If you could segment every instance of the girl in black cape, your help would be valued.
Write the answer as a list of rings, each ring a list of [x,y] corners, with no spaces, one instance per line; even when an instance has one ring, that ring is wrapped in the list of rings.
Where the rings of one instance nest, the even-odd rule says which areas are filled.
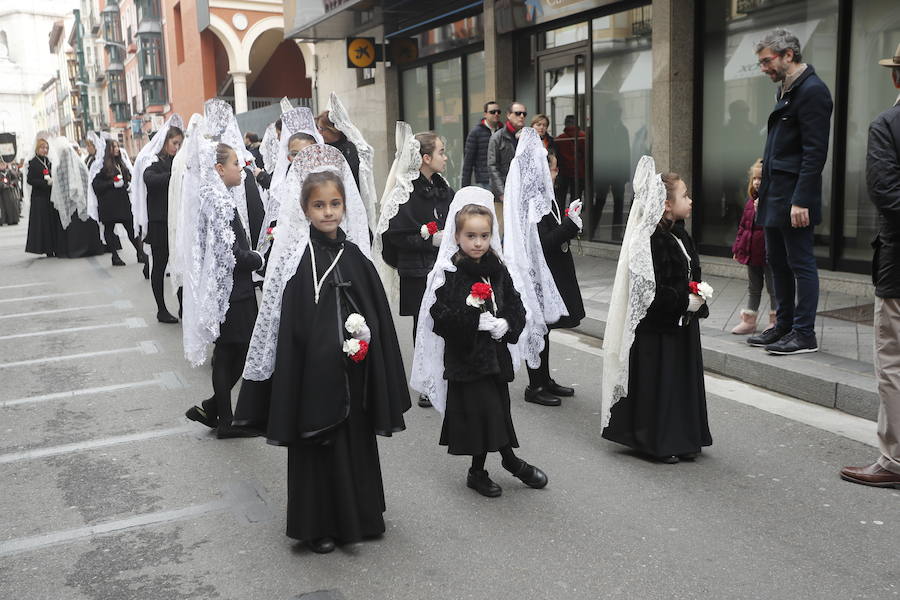
[[[650,230],[649,245],[652,256],[652,272],[646,273],[655,280],[655,295],[644,300],[646,314],[636,327],[628,356],[627,388],[613,390],[617,358],[608,354],[621,346],[612,340],[609,349],[604,348],[604,399],[603,418],[609,420],[602,433],[604,438],[630,447],[644,454],[669,464],[696,458],[704,447],[712,444],[707,415],[699,325],[699,319],[707,317],[709,312],[704,299],[690,290],[690,282],[701,282],[701,270],[695,246],[681,221],[691,215],[691,202],[684,183],[677,174],[671,173],[654,177],[651,184],[664,199],[662,219]],[[644,211],[645,198],[652,193],[639,184],[640,175],[635,175],[636,200],[632,210]],[[623,254],[632,246],[636,229],[629,218],[630,233],[626,232]],[[633,263],[629,274],[633,282],[646,277],[636,270]],[[610,311],[612,320],[617,291],[614,287]],[[613,394],[611,411],[606,394]],[[630,306],[642,299],[629,298]],[[617,274],[616,286],[624,279]],[[647,289],[640,284],[631,289]]]
[[[140,241],[135,235],[134,222],[128,190],[132,175],[130,170],[122,159],[120,149],[116,141],[109,139],[106,143],[103,166],[93,180],[92,185],[97,198],[99,219],[104,229],[104,236],[107,246],[112,253],[112,266],[124,266],[125,263],[118,254],[118,250],[122,248],[118,235],[114,232],[115,225],[120,224],[124,226],[129,239],[136,251],[138,261],[144,264],[144,276],[149,279],[149,262]]]
[[[26,252],[36,254],[44,254],[48,257],[56,256],[63,230],[58,212],[52,204],[50,199],[52,183],[52,166],[48,157],[49,149],[49,137],[38,137],[35,146],[35,154],[26,167],[26,182],[31,189]]]
[[[257,321],[233,423],[265,435],[271,444],[288,446],[288,483],[287,536],[303,541],[316,553],[332,552],[336,543],[348,543],[383,534],[385,504],[376,435],[389,436],[406,428],[402,415],[410,406],[403,363],[388,302],[374,265],[368,257],[368,231],[365,210],[343,157],[332,147],[317,145],[304,149],[292,164],[286,185],[263,297],[263,308]]]

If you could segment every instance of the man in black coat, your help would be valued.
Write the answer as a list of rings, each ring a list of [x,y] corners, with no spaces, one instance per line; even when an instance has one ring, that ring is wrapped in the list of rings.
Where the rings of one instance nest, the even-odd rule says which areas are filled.
[[[760,69],[775,82],[780,82],[774,108],[768,119],[768,132],[763,158],[763,170],[756,221],[765,227],[767,258],[773,272],[777,309],[776,325],[747,340],[750,345],[763,347],[772,354],[794,354],[818,351],[814,323],[820,290],[814,251],[814,227],[822,221],[822,172],[826,162],[833,105],[830,93],[811,65],[802,63],[798,38],[786,30],[776,29],[755,45]]]
[[[474,184],[490,190],[490,172],[488,166],[488,146],[491,136],[501,125],[500,121],[501,109],[499,104],[493,101],[485,102],[483,119],[471,129],[465,141],[463,164],[461,174],[461,181],[460,188],[473,184],[472,180],[474,174]]]
[[[866,177],[869,196],[879,211],[879,231],[872,244],[875,251],[872,263],[872,274],[876,297],[874,322],[876,355],[875,365],[880,403],[878,421],[878,436],[881,455],[875,463],[864,467],[846,467],[841,470],[841,477],[847,481],[877,487],[900,488],[900,362],[900,95],[892,108],[882,113],[869,125]],[[900,88],[900,44],[893,58],[879,60],[880,65],[890,68],[892,81],[896,88]]]

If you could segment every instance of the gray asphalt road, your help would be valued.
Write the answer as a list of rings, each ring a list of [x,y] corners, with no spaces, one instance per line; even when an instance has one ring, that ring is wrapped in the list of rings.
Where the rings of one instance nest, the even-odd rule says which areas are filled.
[[[457,599],[890,598],[899,595],[900,491],[863,488],[839,481],[836,470],[844,464],[867,464],[876,453],[872,447],[716,395],[708,398],[714,445],[696,462],[671,466],[651,463],[599,438],[599,357],[567,344],[553,343],[551,364],[558,382],[577,384],[578,395],[555,410],[522,403],[523,376],[511,386],[521,456],[545,469],[551,480],[546,490],[530,490],[501,470],[498,457],[490,456],[487,467],[505,491],[499,499],[485,499],[464,487],[468,459],[449,456],[438,444],[440,415],[414,406],[407,416],[408,431],[380,441],[387,505],[387,534],[380,540],[352,545],[325,556],[314,555],[284,536],[286,454],[258,439],[217,441],[201,426],[184,420],[183,410],[211,393],[208,368],[191,369],[180,355],[180,327],[156,324],[151,292],[131,254],[126,268],[110,268],[108,256],[81,260],[34,258],[23,253],[25,226],[0,229],[0,599],[102,600],[207,598],[285,600],[318,590],[331,590],[323,598]],[[400,339],[410,339],[409,318],[399,321]]]

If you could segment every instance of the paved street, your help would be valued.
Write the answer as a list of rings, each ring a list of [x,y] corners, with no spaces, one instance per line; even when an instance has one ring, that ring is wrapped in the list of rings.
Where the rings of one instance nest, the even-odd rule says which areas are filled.
[[[441,417],[432,409],[411,408],[405,432],[379,441],[388,508],[385,538],[340,548],[330,556],[313,554],[284,535],[286,452],[259,439],[216,440],[205,428],[182,417],[186,408],[211,394],[208,367],[192,370],[181,356],[180,327],[157,324],[151,293],[131,252],[124,255],[128,267],[111,269],[108,256],[76,260],[37,258],[23,252],[27,224],[0,228],[0,598],[13,600],[235,599],[286,600],[326,589],[321,598],[368,599],[711,599],[809,599],[890,598],[900,596],[900,491],[865,488],[840,481],[836,471],[845,464],[868,464],[875,456],[874,423],[718,378],[708,378],[710,423],[715,444],[694,463],[665,465],[649,462],[599,437],[599,340],[572,334],[555,334],[550,363],[558,382],[577,386],[578,394],[557,410],[523,403],[524,374],[510,387],[521,456],[546,470],[551,484],[539,492],[525,487],[502,470],[497,456],[489,456],[487,468],[504,490],[501,498],[485,499],[464,486],[468,459],[450,456],[437,444]],[[409,340],[411,324],[405,317],[398,324],[401,340]]]

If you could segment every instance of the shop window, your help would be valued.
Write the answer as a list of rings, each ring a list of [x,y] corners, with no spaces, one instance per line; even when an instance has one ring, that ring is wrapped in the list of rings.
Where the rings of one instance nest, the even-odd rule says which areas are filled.
[[[701,172],[702,197],[695,196],[694,221],[695,232],[699,221],[699,239],[705,251],[729,254],[747,197],[748,169],[763,154],[767,133],[768,117],[775,104],[776,84],[760,71],[754,49],[755,44],[773,29],[783,27],[799,38],[803,62],[814,66],[818,75],[835,95],[838,0],[801,0],[768,8],[759,3],[747,2],[736,4],[729,0],[712,0],[706,3],[703,60],[703,130]],[[823,174],[822,205],[823,223],[816,228],[816,254],[828,256],[831,231],[832,152],[830,148]],[[747,13],[738,12],[742,7]]]
[[[850,51],[850,77],[848,91],[848,117],[846,147],[846,163],[843,200],[843,258],[868,262],[873,254],[870,244],[878,229],[878,213],[868,197],[866,179],[867,126],[877,115],[891,107],[897,99],[897,92],[892,83],[890,69],[877,65],[878,60],[894,55],[900,36],[900,23],[896,11],[896,2],[892,0],[871,0],[853,3],[852,27]]]
[[[466,76],[468,100],[468,117],[464,127],[465,133],[481,121],[483,114],[484,103],[492,99],[486,98],[485,89],[485,76],[484,51],[466,55]]]
[[[482,41],[484,37],[482,14],[475,15],[422,32],[414,36],[418,45],[418,53],[420,58],[436,54]]]
[[[402,72],[402,80],[403,120],[410,124],[414,132],[429,130],[429,112],[428,99],[429,95],[428,84],[428,66],[422,66],[413,69],[409,69]]]
[[[586,41],[589,37],[589,28],[587,22],[583,22],[548,31],[544,33],[544,48],[549,49],[581,41]]]
[[[464,135],[463,114],[462,59],[459,57],[432,64],[433,110],[434,130],[444,138],[447,165],[444,174],[454,189],[459,189],[460,171],[462,164]]]
[[[357,87],[373,84],[375,83],[375,78],[376,68],[362,68],[357,70]]]

